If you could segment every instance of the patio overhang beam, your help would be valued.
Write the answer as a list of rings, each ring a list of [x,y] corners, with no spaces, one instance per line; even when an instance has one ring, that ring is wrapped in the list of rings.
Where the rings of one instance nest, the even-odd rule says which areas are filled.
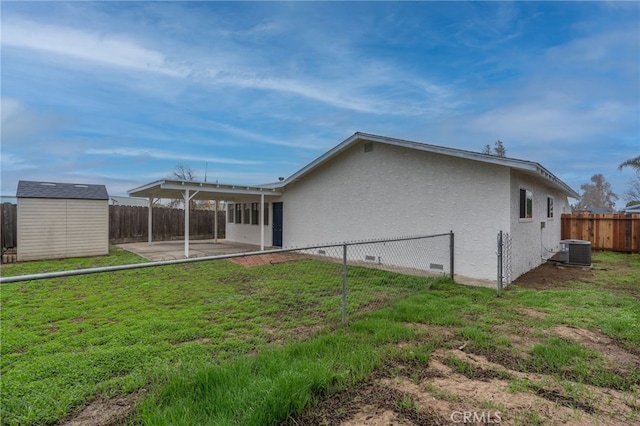
[[[268,187],[256,187],[202,182],[167,180],[160,180],[128,191],[129,196],[136,197],[149,197],[148,228],[149,235],[147,244],[152,245],[152,199],[183,199],[185,206],[185,241],[184,254],[185,258],[189,258],[189,200],[210,200],[215,202],[216,207],[214,239],[217,243],[217,207],[218,201],[233,201],[239,199],[250,199],[256,196],[260,197],[261,247],[264,251],[264,230],[263,221],[265,196],[278,197],[283,194],[279,189]]]
[[[183,197],[183,191],[187,189],[191,191],[200,191],[195,199],[202,200],[212,200],[223,199],[228,196],[241,196],[245,195],[259,196],[263,194],[266,196],[281,196],[282,192],[279,189],[266,187],[222,184],[215,183],[186,181],[160,180],[128,191],[129,196],[150,197],[169,199],[179,199]]]

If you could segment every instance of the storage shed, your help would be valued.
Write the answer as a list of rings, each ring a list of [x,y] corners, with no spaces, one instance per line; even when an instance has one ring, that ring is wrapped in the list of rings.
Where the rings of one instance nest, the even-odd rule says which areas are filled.
[[[17,261],[48,259],[102,255],[108,254],[109,222],[108,194],[105,185],[96,185],[26,181],[19,181],[17,191]]]

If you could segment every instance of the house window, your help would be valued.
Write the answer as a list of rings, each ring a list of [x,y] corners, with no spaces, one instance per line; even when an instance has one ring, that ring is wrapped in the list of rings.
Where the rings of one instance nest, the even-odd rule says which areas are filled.
[[[269,203],[264,203],[264,225],[268,225],[269,223]]]
[[[525,189],[520,189],[520,193],[519,208],[520,212],[519,215],[520,219],[531,219],[533,216],[533,198],[532,191]]]
[[[233,204],[229,204],[228,207],[228,222],[230,223],[234,223],[235,219],[235,205]]]
[[[235,223],[240,224],[242,223],[242,204],[240,203],[236,203],[235,206]]]
[[[249,224],[250,222],[250,205],[247,203],[243,203],[242,206],[244,211],[243,214],[243,224]]]
[[[259,203],[251,203],[251,224],[254,225],[259,225]]]
[[[552,197],[547,197],[547,218],[551,218],[550,219],[554,217],[553,207],[554,201]]]

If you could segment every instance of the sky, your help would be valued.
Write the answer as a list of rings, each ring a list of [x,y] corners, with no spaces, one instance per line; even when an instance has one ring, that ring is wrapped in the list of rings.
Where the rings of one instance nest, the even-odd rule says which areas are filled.
[[[623,194],[634,171],[618,171],[618,164],[640,154],[640,2],[66,2],[1,2],[1,195],[15,195],[18,180],[105,184],[110,195],[126,195],[128,190],[170,176],[179,163],[194,170],[199,181],[259,185],[290,175],[358,131],[478,152],[501,139],[509,157],[538,162],[577,191],[593,174],[602,173],[618,194]]]

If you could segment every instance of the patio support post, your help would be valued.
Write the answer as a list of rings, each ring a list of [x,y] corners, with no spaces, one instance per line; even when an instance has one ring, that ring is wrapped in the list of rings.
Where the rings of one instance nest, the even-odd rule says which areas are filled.
[[[152,244],[152,229],[153,231],[152,224],[152,213],[153,197],[149,197],[148,202],[149,202],[148,209],[148,245],[151,246]]]
[[[265,232],[264,225],[264,194],[261,194],[260,215],[260,228],[261,242],[260,251],[264,251]]]
[[[218,243],[218,201],[214,199],[214,243]]]
[[[190,204],[189,189],[186,189],[183,194],[184,202],[185,219],[184,224],[185,222],[184,237],[184,257],[189,259],[189,228]]]
[[[186,188],[183,194],[185,210],[185,246],[184,250],[185,258],[189,258],[189,233],[190,225],[189,227],[190,207],[190,200],[197,195],[201,191],[196,191],[190,195],[190,190]]]

